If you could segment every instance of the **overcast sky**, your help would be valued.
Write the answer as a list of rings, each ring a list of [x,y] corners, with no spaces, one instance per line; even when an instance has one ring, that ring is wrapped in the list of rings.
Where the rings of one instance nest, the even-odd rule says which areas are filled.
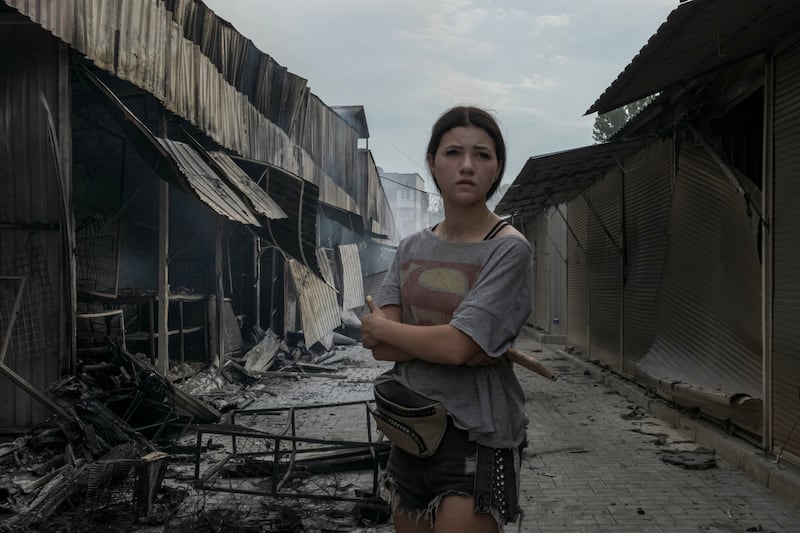
[[[428,179],[424,153],[431,126],[440,113],[454,104],[475,104],[494,111],[505,133],[509,158],[503,182],[511,183],[529,157],[591,144],[594,115],[582,115],[634,57],[679,2],[675,0],[391,0],[204,0],[206,4],[290,72],[308,80],[309,89],[327,105],[363,105],[370,130],[369,146],[377,165],[390,172],[416,172]]]

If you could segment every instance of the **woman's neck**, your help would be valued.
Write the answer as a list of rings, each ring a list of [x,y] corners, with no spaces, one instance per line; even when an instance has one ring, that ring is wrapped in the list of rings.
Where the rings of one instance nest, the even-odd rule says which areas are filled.
[[[445,240],[460,242],[476,242],[482,240],[499,218],[484,205],[475,208],[463,209],[445,208],[445,219],[436,227],[436,234]]]

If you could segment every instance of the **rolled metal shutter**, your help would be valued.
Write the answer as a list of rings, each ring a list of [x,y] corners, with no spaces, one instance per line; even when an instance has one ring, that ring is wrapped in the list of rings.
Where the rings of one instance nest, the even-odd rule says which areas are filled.
[[[620,359],[620,329],[622,274],[622,257],[619,249],[622,208],[621,174],[618,168],[611,168],[606,174],[604,178],[592,186],[587,193],[591,206],[588,216],[588,245],[591,294],[590,299],[591,355],[601,361],[616,368]]]
[[[655,321],[656,295],[661,282],[664,260],[668,244],[667,230],[672,182],[673,144],[671,140],[657,141],[624,162],[624,176],[623,180],[625,225],[623,242],[626,265],[626,279],[623,288],[623,338],[622,342],[623,372],[631,376],[635,373],[637,363],[649,350],[655,336]]]
[[[548,310],[550,322],[548,330],[551,334],[562,337],[566,335],[567,319],[566,303],[567,295],[567,231],[566,224],[554,207],[550,208],[545,215],[547,233],[546,237],[549,244],[549,260],[548,273],[550,282],[548,293]]]
[[[795,427],[800,411],[800,290],[800,178],[800,47],[775,58],[774,138],[773,291],[772,388],[772,425],[773,447],[793,456],[797,462],[800,457],[800,425]]]
[[[535,326],[543,331],[548,332],[550,319],[549,309],[550,289],[549,266],[550,245],[547,235],[547,218],[541,211],[536,217],[535,270]]]
[[[746,203],[709,155],[699,146],[683,143],[680,149],[680,156],[669,220],[669,247],[664,266],[662,283],[657,296],[656,337],[650,351],[639,363],[639,368],[656,379],[675,380],[721,394],[745,394],[757,398],[761,396],[761,269],[758,256],[758,241],[747,217]],[[724,418],[733,418],[735,411],[723,412]]]
[[[568,255],[568,277],[567,284],[568,316],[566,345],[574,348],[583,352],[588,352],[589,344],[588,326],[589,322],[589,297],[588,258],[585,253],[588,233],[588,209],[585,201],[581,196],[567,203],[567,220],[575,235],[568,231],[567,243]]]

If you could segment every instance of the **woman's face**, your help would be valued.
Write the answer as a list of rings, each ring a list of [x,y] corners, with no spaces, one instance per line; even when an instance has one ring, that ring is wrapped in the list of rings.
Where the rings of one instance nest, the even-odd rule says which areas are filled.
[[[461,205],[468,205],[485,201],[488,192],[499,173],[499,164],[495,150],[495,143],[484,129],[477,127],[470,126],[453,128],[443,135],[435,154],[427,159],[430,170],[445,201]]]

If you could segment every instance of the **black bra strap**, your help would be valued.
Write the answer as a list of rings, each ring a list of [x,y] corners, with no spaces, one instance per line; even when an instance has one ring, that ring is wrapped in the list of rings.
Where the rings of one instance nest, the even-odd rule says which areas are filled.
[[[510,225],[506,220],[501,220],[496,223],[483,239],[484,240],[489,240],[494,238],[505,226]],[[433,226],[429,229],[433,232],[438,227],[438,223]]]
[[[494,238],[503,228],[510,224],[505,220],[499,220],[493,227],[486,235],[483,240],[489,240]]]

